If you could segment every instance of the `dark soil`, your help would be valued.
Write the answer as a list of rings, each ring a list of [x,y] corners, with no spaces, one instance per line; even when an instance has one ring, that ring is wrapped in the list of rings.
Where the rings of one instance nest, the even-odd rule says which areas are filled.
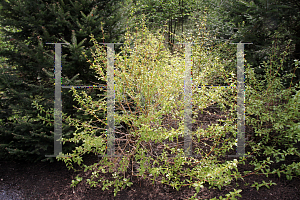
[[[91,188],[82,181],[74,188],[70,187],[71,182],[79,172],[69,171],[63,162],[45,163],[31,163],[11,161],[0,161],[0,199],[72,199],[76,200],[85,199],[103,199],[107,200],[112,199],[124,200],[128,199],[133,200],[153,199],[158,200],[163,199],[170,200],[175,199],[177,200],[190,198],[195,192],[194,188],[184,187],[178,191],[168,186],[157,183],[155,184],[149,181],[136,176],[132,176],[133,185],[121,191],[114,198],[113,189],[103,191],[102,188]],[[262,175],[251,175],[244,177],[244,181],[239,179],[236,181],[234,180],[231,185],[222,187],[222,190],[210,188],[206,185],[197,195],[197,199],[210,199],[216,197],[223,196],[237,189],[242,189],[241,196],[236,199],[257,200],[265,199],[274,200],[282,200],[287,199],[295,200],[300,199],[300,177],[295,177],[289,181],[283,174],[280,178],[276,175],[269,175],[269,177]],[[198,116],[202,121],[201,126],[206,127],[214,121],[221,118],[220,113],[215,115],[205,113]],[[278,185],[272,185],[270,189],[263,186],[258,191],[251,185],[255,182],[262,183],[262,181],[268,182],[271,180]],[[238,166],[240,172],[247,171],[253,171],[254,166],[249,165],[249,159],[245,165]],[[89,156],[85,158],[86,162],[91,163],[96,162],[98,158],[94,156]],[[300,162],[291,158],[285,162],[288,164],[295,161]],[[81,177],[84,177],[84,173],[80,171]],[[278,164],[271,167],[279,168]],[[176,128],[176,124],[174,121],[173,128]],[[243,183],[249,183],[247,186]]]
[[[143,199],[187,199],[193,195],[195,191],[193,188],[181,188],[179,192],[169,187],[159,184],[154,185],[148,181],[134,176],[132,180],[134,184],[130,187],[118,193],[116,197],[113,196],[113,190],[108,190],[104,191],[100,188],[90,188],[83,183],[79,183],[76,188],[70,188],[71,181],[77,174],[68,170],[62,162],[31,164],[33,163],[22,163],[6,161],[1,161],[0,164],[0,199],[72,199],[76,200],[83,199],[116,199],[121,200],[130,199],[134,199],[138,200]],[[208,189],[208,187],[203,188],[197,195],[197,199],[209,199],[215,197],[224,196],[234,189],[241,189],[242,199],[252,200],[257,199],[281,200],[288,199],[300,199],[300,181],[299,177],[293,178],[290,182],[284,177],[278,178],[278,176],[271,175],[267,178],[262,175],[251,175],[244,178],[245,182],[251,183],[246,187],[241,179],[235,182],[240,186],[237,187],[234,180],[232,186],[223,187],[221,191],[217,189]],[[264,186],[258,190],[249,186],[255,181],[261,183],[263,180],[267,182],[271,180],[277,184],[268,189]],[[252,170],[252,166],[247,165],[239,166],[240,170]],[[4,192],[10,195],[4,197]]]

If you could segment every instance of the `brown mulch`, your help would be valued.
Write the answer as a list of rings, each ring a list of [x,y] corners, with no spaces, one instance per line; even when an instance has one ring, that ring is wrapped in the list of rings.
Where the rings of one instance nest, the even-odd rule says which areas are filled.
[[[113,189],[103,191],[102,188],[91,188],[82,181],[74,188],[70,187],[71,181],[75,178],[78,173],[68,170],[63,162],[45,163],[31,163],[11,161],[0,161],[0,200],[17,199],[24,199],[28,200],[35,199],[72,199],[76,200],[85,199],[103,199],[107,200],[111,199],[124,200],[142,200],[147,199],[164,200],[179,200],[187,199],[192,196],[195,192],[194,188],[182,187],[179,191],[168,186],[157,183],[153,184],[152,182],[136,176],[132,176],[133,185],[121,191],[114,198]],[[280,178],[276,175],[269,175],[269,177],[262,175],[250,175],[241,180],[233,180],[231,185],[222,187],[222,190],[210,188],[206,185],[197,195],[197,199],[209,199],[221,196],[225,197],[227,193],[234,191],[234,189],[242,189],[241,196],[236,199],[257,200],[265,199],[276,200],[292,199],[295,200],[300,199],[300,177],[295,177],[289,181],[283,174]],[[201,127],[206,128],[209,124],[216,123],[216,120],[222,118],[221,113],[210,107],[209,112],[199,113],[198,117],[202,119]],[[271,180],[276,184],[269,189],[264,186],[257,191],[256,188],[250,187],[254,182],[262,183],[262,181],[268,182]],[[245,165],[238,166],[240,172],[247,171],[253,171],[253,166],[249,165],[250,158]],[[98,158],[94,156],[87,156],[85,159],[86,162],[91,163],[96,162]],[[285,163],[289,164],[293,161],[292,158]],[[172,127],[176,128],[175,121]],[[278,164],[273,167],[279,168]],[[247,186],[243,183],[249,183]],[[228,160],[234,158],[227,158]],[[300,162],[298,158],[297,162]]]

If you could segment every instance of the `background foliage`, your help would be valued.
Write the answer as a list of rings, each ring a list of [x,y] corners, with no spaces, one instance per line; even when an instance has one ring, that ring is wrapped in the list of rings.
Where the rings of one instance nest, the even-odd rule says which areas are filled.
[[[184,59],[184,45],[177,43],[193,42],[193,84],[198,85],[233,85],[236,80],[236,48],[231,43],[252,41],[253,45],[245,45],[246,71],[246,119],[249,153],[256,156],[251,163],[255,168],[253,173],[286,175],[288,179],[299,175],[299,162],[288,162],[289,158],[299,158],[299,47],[299,2],[292,0],[285,1],[275,0],[206,0],[200,1],[188,0],[170,1],[166,0],[152,1],[145,0],[107,1],[82,0],[78,1],[61,0],[57,1],[32,1],[0,0],[1,47],[0,102],[0,159],[18,159],[34,161],[45,160],[44,154],[53,154],[53,92],[53,47],[44,42],[67,42],[71,44],[62,48],[63,85],[106,84],[106,49],[96,45],[97,42],[125,42],[125,47],[117,46],[116,69],[116,92],[117,108],[116,112],[118,152],[124,155],[123,159],[103,158],[90,167],[82,164],[82,155],[89,153],[104,155],[106,151],[105,118],[105,90],[73,91],[73,98],[68,90],[62,90],[64,116],[63,137],[65,142],[63,155],[72,156],[62,158],[70,168],[75,162],[93,175],[86,182],[94,186],[102,185],[104,189],[113,185],[118,192],[122,186],[130,186],[130,169],[139,176],[145,177],[171,185],[177,189],[186,184],[199,189],[206,182],[215,187],[229,184],[234,177],[239,178],[244,177],[236,169],[237,164],[242,164],[244,160],[219,162],[222,157],[236,145],[234,126],[235,113],[228,114],[231,118],[219,126],[212,126],[204,131],[200,129],[194,132],[194,143],[204,138],[221,145],[216,148],[207,143],[209,148],[194,149],[198,154],[205,155],[201,168],[194,167],[200,160],[181,157],[169,159],[168,155],[184,153],[180,150],[180,140],[183,130],[183,97],[180,93]],[[209,90],[202,88],[194,90],[193,97],[195,108],[202,110],[214,102],[224,110],[235,110],[235,91],[223,90]],[[166,118],[179,121],[178,128],[169,129],[163,125]],[[112,179],[99,180],[100,173],[111,174]],[[271,164],[286,162],[277,169],[270,171]],[[161,151],[157,155],[153,153],[154,144]],[[79,176],[73,181],[73,186],[82,180]],[[176,146],[167,146],[167,140]],[[265,184],[257,184],[252,185],[258,188]],[[241,191],[236,191],[231,195],[236,195]]]

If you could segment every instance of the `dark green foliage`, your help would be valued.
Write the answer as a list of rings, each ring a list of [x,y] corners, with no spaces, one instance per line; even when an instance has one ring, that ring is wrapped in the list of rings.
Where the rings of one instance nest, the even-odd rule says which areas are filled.
[[[46,127],[38,117],[39,111],[32,107],[33,100],[37,102],[47,110],[54,107],[54,45],[46,45],[45,42],[54,43],[70,43],[70,45],[62,45],[62,85],[89,85],[97,83],[104,84],[95,78],[95,73],[89,68],[89,64],[81,52],[85,52],[87,56],[91,56],[91,49],[92,43],[88,41],[91,33],[100,41],[107,42],[115,42],[119,41],[124,29],[122,22],[126,13],[118,11],[123,7],[119,2],[110,0],[106,1],[83,0],[77,1],[66,0],[54,1],[34,1],[0,0],[1,7],[0,22],[3,34],[3,38],[10,42],[11,48],[5,48],[2,44],[0,52],[2,56],[7,58],[7,67],[1,67],[0,82],[1,101],[0,138],[0,144],[1,158],[20,159],[35,161],[43,159],[45,155],[53,155],[53,124]],[[68,89],[62,89],[63,107],[63,112],[73,116],[79,114],[72,108],[75,104]],[[72,136],[72,128],[63,125],[63,137],[68,138]],[[63,151],[68,151],[73,146],[64,146]]]
[[[222,6],[222,13],[226,13],[224,22],[230,18],[230,22],[234,25],[233,29],[233,33],[231,38],[233,42],[252,42],[254,45],[249,45],[245,48],[246,58],[255,68],[255,73],[263,75],[264,71],[263,66],[261,63],[268,60],[268,55],[276,53],[279,56],[281,52],[283,52],[288,44],[290,45],[288,61],[284,63],[284,69],[279,73],[284,74],[294,73],[293,60],[295,59],[299,59],[300,53],[300,25],[299,23],[300,17],[299,13],[300,9],[300,4],[293,0],[284,1],[280,0],[235,0],[233,1],[225,1]],[[292,80],[296,84],[300,79],[300,74],[298,70],[296,73],[297,77]],[[284,84],[286,88],[290,86],[291,79],[287,79]],[[271,48],[276,42],[276,47],[275,51]],[[289,44],[289,39],[292,42]]]
[[[154,0],[138,0],[134,2],[133,14],[139,19],[143,13],[146,17],[147,21],[146,25],[153,30],[161,29],[165,26],[164,30],[166,31],[165,35],[166,39],[166,43],[169,43],[171,48],[177,42],[175,39],[175,34],[182,33],[184,30],[184,25],[188,20],[188,18],[192,11],[196,9],[196,0],[177,0],[179,1],[167,0],[162,1]]]

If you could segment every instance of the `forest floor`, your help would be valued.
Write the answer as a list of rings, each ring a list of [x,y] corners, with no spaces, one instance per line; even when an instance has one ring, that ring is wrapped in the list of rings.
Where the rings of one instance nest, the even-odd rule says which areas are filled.
[[[28,200],[35,199],[70,199],[79,200],[83,199],[88,200],[103,199],[108,200],[112,199],[121,200],[144,200],[148,199],[163,200],[182,200],[187,199],[192,196],[195,192],[194,188],[182,187],[179,191],[168,186],[157,183],[154,184],[150,181],[136,176],[132,176],[133,185],[117,193],[116,197],[114,197],[113,189],[103,191],[102,188],[91,188],[82,181],[75,187],[70,187],[71,181],[75,178],[78,173],[67,169],[66,165],[62,162],[44,163],[31,163],[12,161],[0,161],[0,200],[13,200],[24,199]],[[300,199],[300,177],[295,177],[291,180],[287,180],[284,174],[279,178],[277,175],[270,175],[267,177],[263,175],[252,174],[244,177],[244,181],[240,179],[236,180],[234,179],[230,185],[222,187],[221,190],[212,188],[209,188],[207,183],[197,195],[197,199],[209,199],[220,196],[224,196],[230,192],[240,189],[242,197],[237,197],[237,199],[254,200],[260,200],[264,199],[271,200],[295,200]],[[258,190],[250,186],[255,182],[262,183],[263,181],[268,182],[272,181],[278,185],[272,185],[269,189],[264,186]],[[254,167],[249,164],[251,158],[248,158],[245,165],[237,165],[241,175],[243,171],[253,171]],[[203,119],[207,118],[209,122],[206,126],[212,123],[219,118],[221,113],[217,113],[215,116],[202,114],[199,118]],[[83,160],[88,163],[94,163],[98,158],[95,156],[88,156]],[[285,162],[287,164],[294,162],[300,162],[299,158],[287,158]],[[279,163],[271,164],[271,168],[279,168]],[[213,111],[213,107],[209,110]],[[229,160],[234,158],[228,158]]]

